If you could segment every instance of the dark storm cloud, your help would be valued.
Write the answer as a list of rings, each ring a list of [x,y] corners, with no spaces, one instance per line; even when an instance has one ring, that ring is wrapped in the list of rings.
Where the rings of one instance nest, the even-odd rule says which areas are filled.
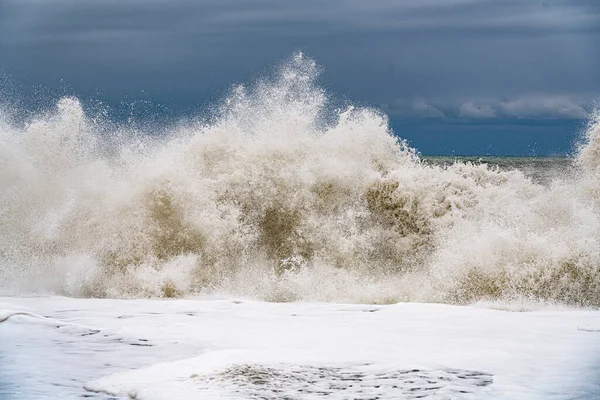
[[[62,80],[81,92],[92,93],[96,88],[115,98],[144,89],[158,97],[197,100],[208,97],[235,81],[241,80],[300,49],[304,49],[326,67],[325,81],[334,89],[355,98],[379,105],[393,113],[439,118],[457,116],[466,118],[525,117],[547,117],[582,118],[585,114],[584,106],[600,94],[600,45],[600,3],[596,0],[412,0],[408,1],[320,0],[295,1],[261,0],[252,1],[112,0],[67,1],[63,0],[0,0],[0,68],[21,79],[52,85]]]
[[[260,26],[292,25],[294,35],[309,36],[333,31],[354,33],[400,31],[407,30],[434,32],[441,30],[460,32],[523,34],[546,34],[588,32],[597,32],[600,6],[594,1],[569,1],[489,0],[485,1],[465,0],[415,0],[402,2],[382,0],[370,2],[358,1],[307,0],[302,2],[276,1],[221,1],[141,0],[117,1],[112,0],[76,2],[61,0],[2,0],[2,30],[10,33],[11,27],[15,35],[2,35],[10,41],[37,35],[50,38],[63,34],[75,35],[106,31],[122,32],[131,30],[152,31],[156,33],[193,31],[199,33],[241,32]],[[70,36],[75,41],[78,36]]]
[[[249,2],[240,0],[225,2],[212,0],[196,1],[139,0],[117,1],[113,0],[76,2],[61,0],[3,0],[3,24],[10,24],[12,17],[15,26],[23,21],[36,22],[31,28],[44,32],[76,33],[90,30],[153,29],[164,27],[180,29],[190,23],[195,30],[208,30],[215,32],[214,28],[228,29],[227,23],[239,27],[231,31],[244,30],[248,24],[289,23],[327,23],[351,31],[441,30],[518,33],[526,32],[531,34],[599,31],[598,21],[600,6],[595,0],[532,1],[528,0],[415,0],[401,2],[385,0],[369,2],[354,0],[342,2],[331,0],[307,0],[300,2],[261,0]],[[198,22],[203,22],[209,26],[197,26]],[[311,31],[307,29],[303,33],[310,35]],[[174,28],[173,22],[179,23]]]

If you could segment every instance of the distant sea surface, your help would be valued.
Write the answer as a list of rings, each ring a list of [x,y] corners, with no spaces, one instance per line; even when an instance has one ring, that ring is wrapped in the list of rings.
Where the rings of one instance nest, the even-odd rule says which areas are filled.
[[[486,164],[492,167],[497,167],[503,171],[519,170],[529,177],[535,182],[541,184],[548,185],[555,179],[568,176],[575,172],[575,159],[571,157],[511,157],[489,156],[423,156],[424,162],[436,165],[451,165],[458,162],[465,163],[482,164]]]

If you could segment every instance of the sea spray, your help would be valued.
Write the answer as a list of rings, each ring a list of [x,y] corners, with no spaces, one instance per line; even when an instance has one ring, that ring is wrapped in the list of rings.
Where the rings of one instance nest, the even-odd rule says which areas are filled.
[[[600,307],[600,190],[597,183],[600,162],[598,117],[591,123],[578,159],[578,171],[571,180],[556,179],[548,185],[538,185],[518,170],[502,171],[483,164],[466,163],[438,166],[422,162],[416,152],[391,132],[385,114],[369,108],[339,108],[317,84],[318,66],[298,53],[269,78],[250,86],[240,85],[202,121],[164,128],[161,135],[147,135],[86,114],[77,98],[62,98],[53,112],[42,114],[23,124],[0,122],[0,291],[4,293],[46,293],[92,297],[168,297],[215,293],[277,301],[395,302],[400,301],[429,301],[462,304],[482,301],[531,299],[575,306]]]

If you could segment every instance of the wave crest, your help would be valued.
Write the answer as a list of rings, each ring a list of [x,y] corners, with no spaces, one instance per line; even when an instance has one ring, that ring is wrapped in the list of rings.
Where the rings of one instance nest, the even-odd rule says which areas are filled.
[[[129,134],[130,128],[104,124],[86,115],[77,98],[61,99],[54,112],[41,115],[22,126],[5,122],[0,124],[0,287],[4,292],[30,291],[101,297],[180,296],[201,293],[217,293],[279,301],[301,300],[366,302],[425,301],[468,303],[483,300],[533,299],[582,306],[600,307],[600,229],[597,175],[600,157],[598,116],[587,131],[587,143],[579,153],[580,175],[544,186],[534,183],[519,171],[504,171],[469,162],[437,167],[423,162],[407,144],[393,135],[383,114],[367,107],[338,109],[317,84],[318,66],[298,53],[270,80],[261,81],[252,87],[238,85],[214,112],[210,123],[193,123],[165,130],[160,138]]]

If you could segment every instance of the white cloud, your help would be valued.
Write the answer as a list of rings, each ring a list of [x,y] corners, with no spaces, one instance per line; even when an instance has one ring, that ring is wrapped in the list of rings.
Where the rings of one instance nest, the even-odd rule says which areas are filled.
[[[412,111],[415,116],[423,117],[428,118],[442,118],[446,115],[439,109],[429,104],[423,100],[418,100],[412,103]]]
[[[459,116],[467,118],[492,118],[496,117],[496,112],[491,106],[487,105],[475,105],[473,102],[469,101],[462,104],[459,108]]]
[[[590,114],[579,104],[567,97],[561,96],[531,96],[529,97],[523,97],[512,100],[501,102],[499,106],[503,113],[510,117],[523,118],[587,118]]]
[[[425,98],[419,98],[411,100],[407,98],[397,98],[393,102],[380,105],[383,110],[391,116],[399,116],[423,118],[436,118],[455,117],[469,119],[504,118],[537,119],[589,119],[589,112],[586,107],[590,100],[566,95],[523,95],[505,100],[495,99],[488,97],[475,100],[462,100],[450,98],[437,98],[434,106]]]

